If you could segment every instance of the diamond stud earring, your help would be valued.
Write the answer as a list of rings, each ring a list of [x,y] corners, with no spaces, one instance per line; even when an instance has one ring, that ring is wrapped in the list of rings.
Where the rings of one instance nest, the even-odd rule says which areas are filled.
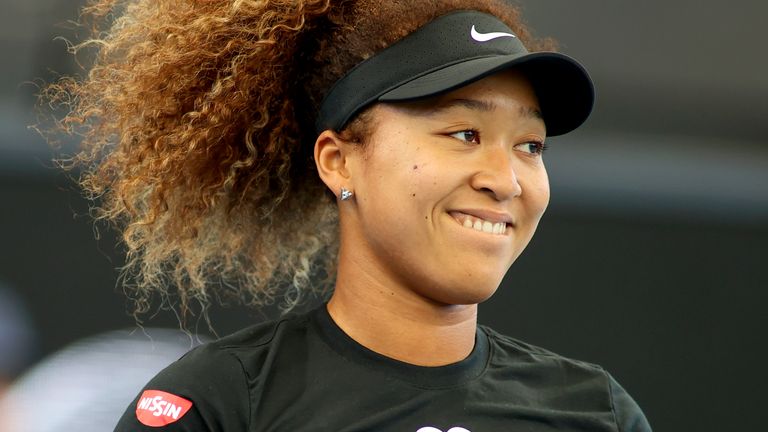
[[[353,195],[353,192],[343,187],[342,186],[340,197],[342,201],[346,201],[350,199]]]

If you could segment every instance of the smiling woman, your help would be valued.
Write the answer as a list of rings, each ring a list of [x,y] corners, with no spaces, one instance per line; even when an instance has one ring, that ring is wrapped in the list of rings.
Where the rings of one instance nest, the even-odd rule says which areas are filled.
[[[585,69],[571,57],[541,49],[519,21],[517,10],[500,0],[338,1],[100,1],[88,9],[96,17],[119,16],[109,28],[96,27],[97,59],[86,81],[65,80],[50,88],[49,96],[77,103],[61,125],[84,136],[83,148],[74,161],[87,169],[82,185],[101,199],[101,216],[117,223],[124,231],[138,314],[145,311],[155,292],[170,302],[178,297],[183,313],[194,299],[203,303],[225,285],[255,307],[282,294],[288,310],[308,292],[330,292],[330,298],[312,311],[253,326],[192,351],[151,380],[119,420],[117,431],[433,431],[650,431],[650,427],[634,401],[603,368],[567,358],[499,334],[477,323],[477,305],[491,296],[532,237],[549,201],[549,185],[542,157],[546,137],[567,133],[586,121],[593,104],[593,85]]]
[[[425,313],[442,313],[431,304],[474,305],[488,298],[500,284],[502,277],[530,240],[549,200],[548,183],[540,148],[545,136],[545,126],[541,118],[524,114],[538,111],[538,103],[532,87],[521,73],[509,71],[490,76],[458,89],[423,101],[381,104],[371,110],[374,126],[364,150],[341,139],[330,129],[321,133],[314,148],[320,176],[332,191],[345,187],[356,192],[355,205],[340,206],[341,232],[340,263],[335,291],[328,308],[343,329],[348,314],[362,309],[342,304],[347,298],[372,293],[363,303],[369,306],[385,300],[380,310],[400,310],[399,303],[415,294],[411,304],[419,308],[427,300]],[[348,326],[351,332],[367,330],[377,334],[376,325],[362,323],[371,316],[365,311],[357,324]],[[470,336],[454,358],[442,358],[443,363],[459,360],[468,354],[474,342]],[[423,346],[436,339],[417,336],[420,328],[412,328],[413,343]],[[433,348],[427,352],[437,356],[451,356],[450,350]],[[393,349],[407,350],[404,338]],[[414,358],[408,360],[415,363],[440,361]],[[380,297],[378,291],[389,291],[393,295]],[[474,325],[468,325],[466,331],[474,336]],[[465,310],[474,316],[474,306]]]

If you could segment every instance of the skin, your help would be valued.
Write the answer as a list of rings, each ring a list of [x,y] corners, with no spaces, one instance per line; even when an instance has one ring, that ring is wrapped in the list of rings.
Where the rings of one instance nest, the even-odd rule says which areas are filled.
[[[373,130],[364,147],[343,140],[331,130],[320,133],[315,145],[315,159],[321,179],[338,197],[342,186],[354,192],[352,200],[338,202],[340,215],[340,251],[336,289],[328,305],[329,313],[342,330],[363,346],[389,357],[420,366],[441,366],[462,360],[472,352],[477,322],[477,305],[494,294],[506,272],[529,242],[549,201],[549,184],[543,161],[538,151],[547,134],[535,94],[524,75],[506,70],[441,96],[417,103],[379,104],[373,107]],[[499,234],[480,232],[462,225],[468,214],[494,222],[507,221],[506,230]]]

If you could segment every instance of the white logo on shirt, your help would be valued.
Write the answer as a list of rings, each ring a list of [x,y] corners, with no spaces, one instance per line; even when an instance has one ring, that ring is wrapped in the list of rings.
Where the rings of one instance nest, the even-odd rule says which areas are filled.
[[[428,426],[419,429],[415,432],[444,432],[439,429],[434,427]],[[453,427],[446,431],[447,432],[472,432],[462,427]]]
[[[492,40],[497,38],[504,37],[510,37],[515,38],[516,36],[510,33],[498,32],[484,33],[480,33],[476,30],[474,24],[471,29],[471,37],[475,40],[479,42],[484,42]]]

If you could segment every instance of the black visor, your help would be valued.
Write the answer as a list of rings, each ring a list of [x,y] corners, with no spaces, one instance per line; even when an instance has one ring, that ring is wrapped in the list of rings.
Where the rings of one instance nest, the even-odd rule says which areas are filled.
[[[475,11],[458,11],[439,17],[353,68],[332,87],[322,103],[316,124],[317,134],[327,129],[339,131],[360,111],[378,101],[386,102],[407,101],[438,95],[467,85],[482,78],[505,69],[514,68],[524,73],[531,83],[539,101],[548,136],[562,135],[580,126],[590,114],[594,101],[594,88],[587,71],[575,60],[563,54],[551,52],[529,52],[508,27],[494,16]]]

